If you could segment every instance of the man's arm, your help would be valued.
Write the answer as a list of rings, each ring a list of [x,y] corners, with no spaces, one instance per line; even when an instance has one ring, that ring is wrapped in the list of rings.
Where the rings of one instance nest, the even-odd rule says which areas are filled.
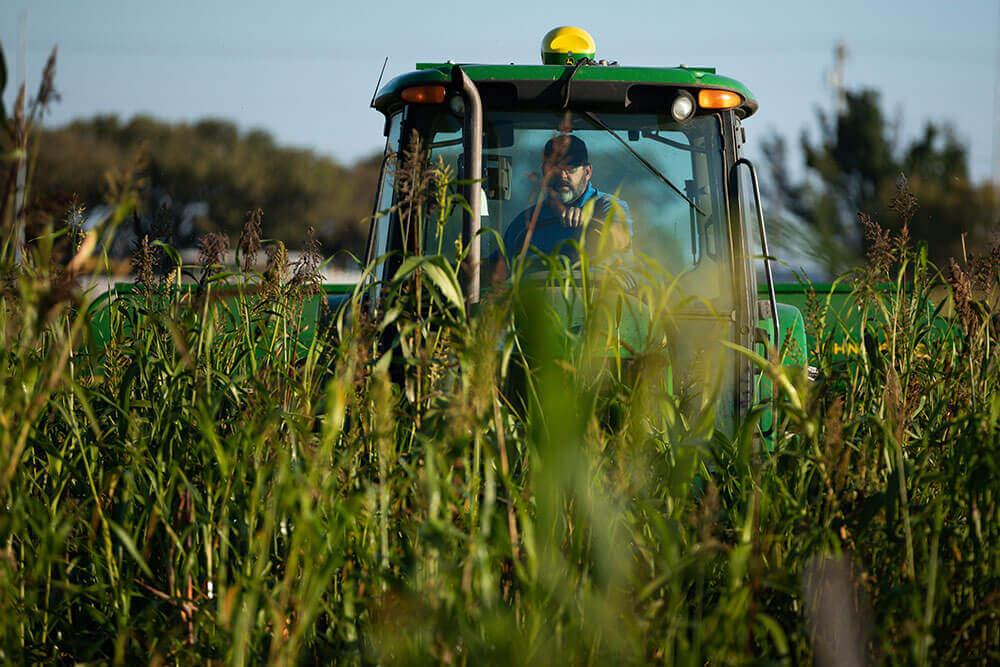
[[[614,223],[624,223],[631,237],[632,230],[632,222],[627,202],[620,198],[615,196],[602,193],[597,199],[595,203],[594,215],[593,217],[603,223],[609,222]]]
[[[600,234],[610,234],[610,249],[619,251],[627,249],[631,245],[632,231],[632,221],[627,203],[617,196],[601,193],[596,199],[594,208],[593,219]]]

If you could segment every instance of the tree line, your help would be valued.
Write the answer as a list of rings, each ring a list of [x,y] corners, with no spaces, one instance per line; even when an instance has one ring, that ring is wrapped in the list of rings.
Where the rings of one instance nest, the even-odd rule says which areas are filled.
[[[803,130],[800,141],[804,163],[800,176],[791,175],[786,140],[775,135],[763,143],[769,173],[763,178],[770,222],[776,228],[779,245],[806,254],[827,278],[859,264],[871,252],[874,239],[865,232],[865,220],[874,220],[894,234],[904,233],[902,220],[908,220],[905,232],[913,242],[926,242],[929,258],[940,267],[946,267],[950,258],[964,259],[996,244],[999,196],[991,183],[974,184],[970,178],[967,151],[950,126],[928,122],[919,136],[902,142],[883,111],[878,92],[867,89],[846,92],[846,110],[835,115],[818,112],[818,139],[813,139]],[[901,200],[897,193],[909,191],[910,195]]]
[[[136,173],[141,214],[124,234],[134,239],[149,231],[164,212],[173,220],[179,243],[195,243],[200,235],[215,231],[237,237],[249,208],[264,209],[264,236],[280,239],[291,247],[302,246],[311,228],[327,253],[345,249],[358,255],[363,251],[381,156],[375,155],[348,166],[309,150],[279,146],[265,130],[241,131],[229,120],[207,119],[192,123],[170,123],[141,115],[124,122],[115,115],[104,115],[42,130],[31,186],[34,213],[63,211],[74,198],[88,210],[96,211],[108,196],[109,185],[122,174]],[[861,213],[896,233],[902,231],[894,195],[902,177],[915,199],[906,231],[914,242],[926,242],[930,258],[939,266],[995,244],[999,199],[990,183],[976,184],[970,179],[967,150],[949,126],[927,123],[922,134],[906,142],[896,138],[875,90],[847,91],[845,112],[834,115],[818,112],[818,139],[801,133],[802,169],[791,170],[786,140],[776,135],[764,140],[766,172],[762,178],[769,222],[781,258],[806,258],[827,278],[861,262],[871,249]]]
[[[326,251],[347,250],[357,254],[363,251],[381,157],[380,153],[348,166],[309,150],[279,146],[264,130],[240,131],[233,122],[211,118],[192,123],[169,123],[139,114],[126,122],[113,115],[102,115],[42,131],[31,185],[37,208],[44,208],[43,201],[65,206],[75,198],[88,211],[97,211],[106,199],[111,182],[123,174],[135,173],[141,213],[126,234],[139,235],[148,231],[164,213],[173,220],[178,243],[191,243],[207,232],[222,232],[237,237],[249,208],[262,208],[264,235],[282,240],[292,248],[303,245],[311,229]]]

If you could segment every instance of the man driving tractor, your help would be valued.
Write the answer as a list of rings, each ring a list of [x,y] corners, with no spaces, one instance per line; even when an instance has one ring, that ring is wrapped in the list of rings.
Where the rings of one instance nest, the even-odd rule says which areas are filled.
[[[594,199],[592,222],[588,227],[588,236],[595,232],[599,235],[605,223],[624,223],[625,230],[612,236],[613,249],[620,250],[627,248],[631,240],[632,224],[627,203],[615,196],[600,191],[591,183],[592,167],[585,142],[572,134],[558,134],[545,144],[542,160],[541,193],[536,203],[518,214],[504,232],[504,246],[509,257],[517,256],[526,246],[533,246],[543,253],[551,253],[559,249],[564,254],[575,256],[575,250],[568,241],[580,241],[585,220],[584,205]]]

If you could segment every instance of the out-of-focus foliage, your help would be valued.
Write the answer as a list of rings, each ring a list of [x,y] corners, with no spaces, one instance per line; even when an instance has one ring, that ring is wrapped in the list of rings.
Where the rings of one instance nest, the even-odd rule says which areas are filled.
[[[815,382],[800,368],[756,359],[777,389],[778,421],[770,453],[754,445],[758,404],[730,434],[714,428],[720,374],[698,353],[699,379],[675,392],[679,316],[667,300],[676,287],[651,262],[580,253],[576,269],[550,255],[544,279],[524,271],[524,252],[513,262],[512,278],[472,309],[462,301],[461,255],[404,256],[369,309],[365,282],[306,339],[305,307],[315,290],[317,258],[291,266],[279,242],[260,247],[252,216],[239,248],[267,251],[265,272],[219,263],[228,242],[214,233],[203,242],[199,284],[183,290],[176,273],[156,274],[156,251],[169,249],[142,237],[135,288],[110,295],[96,313],[73,283],[73,268],[95,250],[94,233],[85,234],[66,265],[53,261],[50,248],[75,230],[53,228],[30,243],[22,267],[0,260],[7,287],[0,291],[0,598],[0,662],[22,663],[335,664],[995,664],[1000,657],[998,480],[1000,476],[1000,357],[993,311],[969,297],[975,284],[997,294],[1000,263],[952,269],[947,281],[900,237],[870,225],[871,264],[851,275],[850,306],[863,324],[855,328],[807,284]],[[400,208],[440,234],[456,184],[419,169],[424,156],[409,150],[399,171],[416,175]],[[634,347],[610,325],[627,317],[648,334]],[[849,366],[838,359],[834,346],[846,339],[863,350]],[[95,315],[109,324],[101,345],[88,335]],[[942,290],[950,307],[930,318]]]
[[[927,242],[930,259],[944,266],[950,257],[963,257],[962,234],[969,252],[989,246],[997,216],[997,196],[990,185],[970,182],[967,151],[949,127],[927,123],[921,136],[906,144],[896,139],[893,125],[887,121],[875,90],[847,91],[845,113],[833,115],[818,112],[819,137],[815,144],[805,132],[800,140],[805,162],[805,177],[795,181],[789,170],[785,141],[776,135],[764,143],[764,150],[770,169],[764,188],[770,196],[770,218],[785,235],[796,235],[795,229],[807,238],[789,240],[805,250],[830,276],[858,264],[869,250],[858,212],[865,212],[894,232],[899,232],[898,216],[890,215],[897,183],[902,174],[908,179],[908,188],[919,202],[907,229],[911,239]]]
[[[140,209],[148,216],[166,204],[178,218],[185,218],[185,206],[204,202],[207,206],[188,208],[188,237],[210,232],[238,233],[248,207],[259,207],[265,211],[264,233],[294,247],[302,245],[311,226],[327,249],[346,249],[356,253],[363,249],[381,155],[377,155],[347,167],[309,150],[277,146],[271,136],[262,130],[241,131],[229,121],[209,119],[191,123],[169,124],[147,116],[137,116],[124,123],[114,116],[100,116],[41,132],[37,165],[32,185],[36,201],[68,202],[74,194],[89,211],[104,202],[108,188],[108,175],[127,172],[140,158],[146,180]]]

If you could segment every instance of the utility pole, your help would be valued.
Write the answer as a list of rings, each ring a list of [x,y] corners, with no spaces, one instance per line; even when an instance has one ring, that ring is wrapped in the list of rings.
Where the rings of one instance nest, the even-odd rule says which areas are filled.
[[[1000,197],[1000,3],[998,3],[998,17],[996,26],[997,38],[996,42],[997,46],[995,76],[994,124],[993,159],[993,168],[992,179],[996,193]]]
[[[847,108],[846,100],[845,77],[845,65],[847,57],[847,49],[845,41],[842,39],[836,42],[834,49],[834,64],[832,68],[827,71],[827,83],[833,89],[834,97],[834,107],[837,115],[839,116],[845,113]]]

